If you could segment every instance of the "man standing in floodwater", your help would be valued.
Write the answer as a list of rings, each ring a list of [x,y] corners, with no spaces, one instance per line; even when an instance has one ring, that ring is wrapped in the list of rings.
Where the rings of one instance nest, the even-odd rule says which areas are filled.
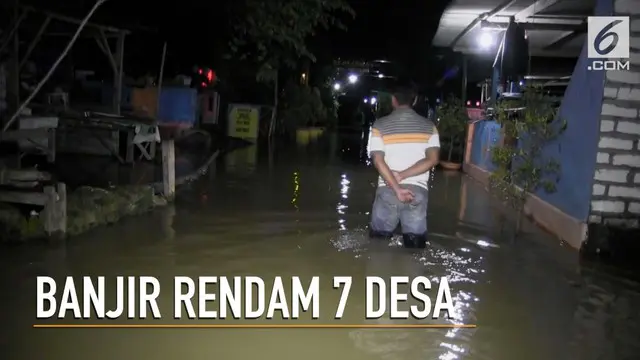
[[[400,222],[405,247],[422,248],[426,246],[427,223],[428,185],[430,171],[438,164],[440,144],[438,133],[434,123],[416,113],[411,106],[416,96],[410,86],[399,86],[392,94],[392,104],[394,109],[392,113],[375,121],[372,128],[368,145],[368,152],[380,176],[373,205],[370,232],[372,237],[391,237]]]

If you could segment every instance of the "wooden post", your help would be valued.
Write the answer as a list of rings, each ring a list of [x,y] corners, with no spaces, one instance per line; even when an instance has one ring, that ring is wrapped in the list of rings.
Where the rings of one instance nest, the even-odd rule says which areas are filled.
[[[59,183],[55,186],[45,186],[44,191],[45,201],[44,208],[40,215],[43,223],[44,229],[47,235],[52,236],[62,236],[66,234],[67,226],[67,198],[66,185],[63,183]]]
[[[67,195],[66,184],[62,183],[58,183],[56,188],[57,190],[57,200],[56,204],[57,216],[57,229],[62,237],[67,233]]]
[[[44,229],[47,235],[52,235],[56,230],[56,220],[55,222],[56,210],[57,196],[55,188],[52,186],[45,186],[43,190],[46,199],[44,207],[40,215],[41,216]]]
[[[174,139],[167,139],[162,141],[162,155],[163,177],[163,194],[168,200],[173,199],[175,192],[175,154]]]
[[[159,120],[160,107],[160,103],[164,71],[166,57],[167,47],[167,42],[164,42],[162,52],[157,85],[156,100],[155,119],[156,117],[156,131],[158,131],[158,127],[157,127]],[[154,140],[150,146],[150,152],[152,157],[151,160],[155,159],[156,153],[156,144]]]

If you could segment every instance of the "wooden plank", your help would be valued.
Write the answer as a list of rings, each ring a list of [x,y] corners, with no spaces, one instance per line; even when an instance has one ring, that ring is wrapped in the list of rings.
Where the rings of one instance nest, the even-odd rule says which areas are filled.
[[[36,187],[40,185],[40,182],[34,181],[29,182],[23,181],[8,181],[4,183],[1,185],[13,187],[21,189],[31,189]]]
[[[39,192],[29,192],[7,191],[0,191],[0,202],[4,202],[20,204],[24,204],[40,206],[45,206],[48,200],[47,196],[43,193]]]
[[[33,169],[12,169],[2,168],[0,171],[0,184],[6,184],[6,182],[12,181],[16,182],[21,181],[25,182],[38,181],[49,181],[53,177],[48,173]]]
[[[141,159],[152,160],[153,158],[152,154],[147,149],[151,147],[151,144],[155,144],[155,142],[151,142],[149,143],[145,143],[139,144],[141,143],[136,144],[137,148],[139,149],[141,154],[140,153],[139,159]]]
[[[0,141],[14,141],[36,137],[48,136],[50,128],[36,128],[34,129],[28,129],[12,130],[0,133]]]

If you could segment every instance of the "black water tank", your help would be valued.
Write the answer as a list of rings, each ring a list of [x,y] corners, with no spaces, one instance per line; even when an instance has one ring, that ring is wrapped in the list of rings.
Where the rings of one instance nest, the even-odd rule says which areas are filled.
[[[505,80],[510,79],[515,80],[527,74],[529,57],[529,51],[528,42],[526,38],[524,29],[515,22],[511,22],[508,27],[505,36],[505,40],[502,57],[502,75]]]

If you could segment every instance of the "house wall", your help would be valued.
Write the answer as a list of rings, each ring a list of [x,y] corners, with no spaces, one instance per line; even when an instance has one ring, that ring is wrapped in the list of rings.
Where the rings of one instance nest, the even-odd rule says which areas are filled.
[[[615,70],[605,71],[604,88],[604,99],[601,104],[599,123],[599,138],[595,169],[593,178],[592,197],[590,204],[589,223],[595,224],[618,225],[638,228],[640,215],[640,55],[640,0],[613,0],[613,14],[631,16],[630,61],[630,70]]]

